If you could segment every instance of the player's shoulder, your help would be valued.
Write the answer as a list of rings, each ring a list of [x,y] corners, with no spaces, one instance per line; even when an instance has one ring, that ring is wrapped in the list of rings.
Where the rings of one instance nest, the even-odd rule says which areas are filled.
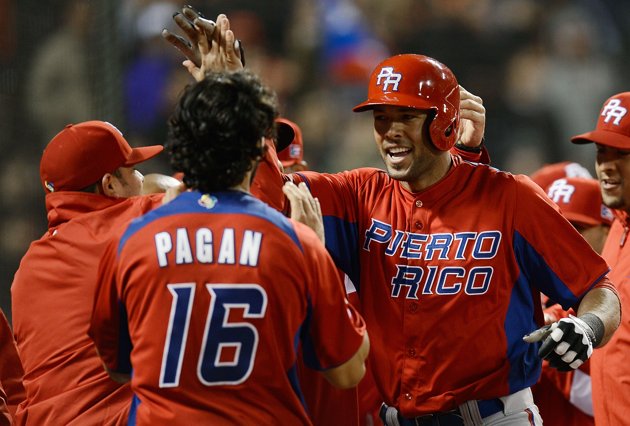
[[[178,216],[185,215],[229,215],[240,216],[241,219],[234,219],[236,224],[245,217],[250,221],[261,220],[278,229],[294,242],[298,242],[293,226],[288,219],[275,209],[249,194],[241,191],[226,191],[210,194],[206,194],[195,191],[189,191],[182,194],[170,202],[159,207],[131,221],[121,235],[121,245],[153,223],[175,222],[179,221]]]
[[[478,179],[488,180],[496,183],[500,183],[516,185],[524,185],[528,186],[531,182],[531,180],[528,176],[521,174],[517,174],[503,170],[497,168],[488,164],[478,163],[470,161],[462,160],[457,164],[457,168],[462,172],[470,174],[471,177]]]

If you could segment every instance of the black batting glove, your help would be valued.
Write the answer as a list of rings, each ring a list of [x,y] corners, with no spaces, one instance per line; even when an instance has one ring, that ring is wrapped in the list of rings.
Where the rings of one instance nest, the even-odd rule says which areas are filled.
[[[592,314],[586,314],[579,318],[571,315],[535,331],[522,339],[529,343],[543,341],[538,353],[540,357],[548,360],[550,365],[560,371],[570,371],[576,369],[592,356],[594,347],[602,340],[604,329],[603,324],[599,318]]]

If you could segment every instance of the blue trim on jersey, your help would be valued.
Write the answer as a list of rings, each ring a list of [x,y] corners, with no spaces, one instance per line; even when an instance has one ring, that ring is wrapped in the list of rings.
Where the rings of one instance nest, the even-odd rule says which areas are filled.
[[[360,272],[358,242],[358,224],[346,221],[334,216],[324,216],[325,244],[328,251],[337,266],[350,278],[358,293],[360,290]]]
[[[132,348],[132,344],[128,327],[128,315],[124,304],[119,300],[118,302],[119,312],[118,348],[116,368],[115,372],[126,374],[130,374],[132,370],[130,358]]]
[[[154,221],[170,216],[181,214],[242,214],[254,216],[272,223],[290,237],[300,250],[304,251],[290,221],[279,212],[249,194],[239,191],[227,191],[210,194],[214,200],[214,204],[208,207],[198,203],[203,194],[197,191],[184,192],[172,201],[132,221],[121,238],[118,247],[118,255],[126,243],[135,233]]]
[[[132,400],[128,417],[128,426],[135,426],[137,421],[137,411],[138,407],[141,403],[140,399],[138,398],[136,394],[134,394]]]
[[[317,356],[314,343],[311,338],[310,332],[312,315],[312,305],[310,295],[307,295],[307,313],[304,321],[301,327],[300,336],[302,343],[302,353],[305,364],[309,367],[318,371],[323,370]]]
[[[507,350],[507,357],[510,363],[509,380],[510,394],[535,384],[540,376],[542,363],[538,355],[539,343],[529,344],[522,340],[524,335],[538,328],[534,318],[534,304],[530,284],[522,273],[514,284],[510,297],[510,301],[506,315],[504,326],[508,345]]]
[[[299,381],[297,370],[297,363],[294,363],[291,367],[287,372],[287,376],[292,388],[296,395],[299,399],[307,414],[309,414],[308,406],[307,406]],[[294,349],[294,353],[297,354],[300,340],[301,326],[294,337],[293,347]]]
[[[359,293],[360,288],[360,278],[358,225],[357,223],[347,221],[335,216],[329,215],[323,216],[325,236],[325,245],[336,266],[342,270],[350,279]],[[296,173],[307,186],[311,190],[310,182],[304,174],[297,172]]]
[[[575,305],[579,300],[550,267],[545,260],[523,236],[516,230],[514,236],[513,249],[521,272],[530,283],[544,294],[556,302],[561,304],[564,309],[567,310]]]
[[[541,303],[532,299],[532,287],[539,289],[546,295],[559,302],[567,309],[577,303],[578,299],[550,267],[545,260],[519,232],[515,230],[513,238],[513,250],[519,267],[520,273],[513,287],[504,325],[508,344],[507,355],[510,362],[509,385],[511,394],[536,383],[541,371],[541,361],[537,354],[541,343],[529,344],[522,340],[523,336],[538,328],[534,315],[535,310],[534,303]]]

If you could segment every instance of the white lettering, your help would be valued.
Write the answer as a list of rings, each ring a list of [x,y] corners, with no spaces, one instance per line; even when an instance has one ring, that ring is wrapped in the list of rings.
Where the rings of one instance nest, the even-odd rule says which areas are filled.
[[[176,235],[176,264],[189,264],[193,262],[192,253],[188,236],[186,228],[178,228]]]
[[[262,237],[262,234],[259,232],[254,232],[246,229],[242,242],[239,264],[249,266],[257,266]]]
[[[230,228],[226,228],[223,233],[217,262],[227,264],[235,264],[235,242],[234,229]]]
[[[167,232],[161,232],[157,234],[154,237],[156,249],[156,253],[158,258],[158,263],[160,267],[164,267],[168,265],[167,253],[169,253],[172,249],[172,240],[170,234]]]
[[[201,263],[212,263],[213,259],[213,235],[211,230],[207,228],[199,228],[196,233],[196,256],[197,260]]]

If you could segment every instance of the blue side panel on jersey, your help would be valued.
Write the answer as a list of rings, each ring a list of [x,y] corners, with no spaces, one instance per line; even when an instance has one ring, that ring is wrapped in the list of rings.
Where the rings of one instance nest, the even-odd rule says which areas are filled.
[[[337,217],[328,215],[323,217],[326,243],[326,248],[337,266],[350,278],[358,293],[360,290],[360,269],[359,265],[358,234],[358,227],[357,223],[349,222]],[[310,184],[308,178],[304,175],[300,173],[294,173],[300,177],[310,190]]]
[[[211,194],[216,199],[216,203],[209,208],[202,205],[198,202],[202,194],[196,191],[183,193],[171,202],[133,220],[127,228],[119,243],[118,252],[119,254],[129,238],[146,226],[156,220],[174,215],[195,213],[202,214],[242,214],[254,216],[270,222],[287,234],[298,247],[302,250],[299,240],[290,222],[279,212],[251,195],[238,191],[231,191],[219,192]]]
[[[307,366],[321,372],[322,368],[316,354],[315,345],[310,336],[310,325],[312,313],[312,305],[311,303],[310,296],[306,298],[308,302],[307,307],[307,315],[300,329],[300,336],[302,343],[302,353],[304,361]]]
[[[541,371],[541,361],[537,353],[541,344],[537,343],[531,344],[522,341],[523,336],[538,328],[533,315],[534,307],[529,283],[521,273],[514,284],[504,324],[505,331],[508,344],[507,355],[510,364],[509,379],[510,394],[530,386],[536,383]]]
[[[358,234],[358,225],[333,216],[324,216],[324,223],[326,248],[336,264],[352,281],[358,293],[360,291],[360,269],[359,265]]]
[[[566,310],[575,305],[579,300],[549,266],[544,259],[533,247],[519,232],[515,231],[513,246],[516,257],[521,272],[530,283],[544,294],[561,305]]]
[[[288,370],[287,375],[293,390],[298,397],[307,414],[309,413],[307,405],[303,394],[301,390],[297,373],[297,364],[295,364]],[[299,341],[300,343],[301,326],[300,328],[294,337],[294,353],[298,354]]]
[[[132,400],[128,417],[128,426],[135,426],[137,421],[137,409],[141,402],[138,397],[134,393]]]
[[[118,343],[117,366],[116,372],[126,374],[130,374],[132,369],[131,365],[130,356],[132,348],[132,343],[130,337],[128,326],[128,316],[124,304],[120,301],[118,302],[119,310],[119,328],[118,333],[119,339]]]

